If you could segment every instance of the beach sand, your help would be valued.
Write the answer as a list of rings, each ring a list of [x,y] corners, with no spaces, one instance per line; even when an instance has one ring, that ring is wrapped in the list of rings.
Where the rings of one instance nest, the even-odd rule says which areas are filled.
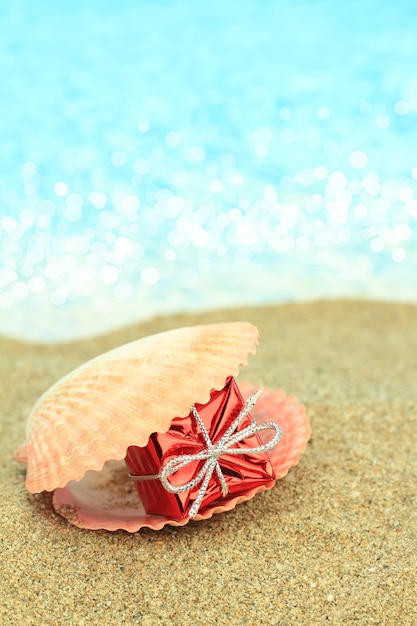
[[[340,624],[417,625],[417,453],[417,306],[346,301],[271,306],[162,317],[98,338],[56,346],[28,345],[2,338],[0,345],[1,422],[1,504],[0,625],[171,625],[301,625]],[[24,439],[25,419],[36,398],[61,376],[102,351],[144,335],[186,325],[246,319],[258,326],[262,337],[258,351],[239,378],[260,385],[282,388],[305,403],[314,435],[298,466],[274,487],[228,513],[179,528],[168,527],[158,532],[145,529],[137,533],[79,530],[52,511],[49,493],[31,497],[24,489],[24,467],[12,460],[13,451]]]

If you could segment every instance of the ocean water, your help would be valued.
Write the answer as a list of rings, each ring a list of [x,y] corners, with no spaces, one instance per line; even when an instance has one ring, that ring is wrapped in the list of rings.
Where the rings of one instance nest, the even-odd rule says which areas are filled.
[[[202,0],[60,0],[2,0],[0,12],[0,334],[38,341],[66,340],[97,333],[157,314],[249,304],[345,297],[417,301],[417,5],[414,1],[354,0],[342,4],[327,0]]]

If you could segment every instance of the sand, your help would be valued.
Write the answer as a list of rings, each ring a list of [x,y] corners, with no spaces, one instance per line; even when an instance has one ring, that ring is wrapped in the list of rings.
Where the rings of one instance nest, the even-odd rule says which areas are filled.
[[[103,337],[57,346],[28,345],[5,339],[0,341],[1,429],[1,504],[0,625],[176,625],[200,624],[297,625],[344,624],[417,625],[417,533],[417,427],[417,307],[413,305],[339,301],[239,309],[212,313],[162,317]],[[312,423],[313,437],[298,466],[271,491],[265,492],[231,512],[179,528],[167,528],[158,532],[146,529],[136,533],[78,530],[52,511],[49,494],[31,496],[24,490],[24,468],[11,459],[14,450],[23,440],[27,413],[40,394],[61,376],[89,358],[112,347],[141,336],[179,326],[240,319],[256,323],[261,333],[261,345],[240,378],[296,394],[306,407]]]

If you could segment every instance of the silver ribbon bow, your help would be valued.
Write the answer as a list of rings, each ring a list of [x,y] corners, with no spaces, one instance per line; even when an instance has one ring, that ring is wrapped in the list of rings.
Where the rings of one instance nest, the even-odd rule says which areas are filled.
[[[236,432],[241,422],[249,413],[255,405],[262,392],[261,388],[248,398],[239,414],[217,443],[212,442],[200,415],[193,404],[191,410],[200,428],[206,443],[206,448],[198,453],[181,455],[166,462],[157,475],[137,477],[131,475],[132,479],[141,480],[159,478],[163,486],[168,492],[176,494],[190,490],[202,481],[197,497],[190,510],[189,516],[193,518],[197,515],[214,470],[219,480],[223,497],[228,494],[228,487],[218,459],[224,454],[230,455],[247,454],[245,453],[255,454],[265,452],[274,447],[282,438],[283,430],[278,424],[272,421],[268,421],[258,424],[254,421],[248,426],[240,431]],[[182,485],[174,486],[169,481],[169,477],[189,464],[197,461],[205,461],[204,465],[193,479]],[[233,448],[234,445],[262,431],[270,429],[275,430],[275,435],[269,442],[253,448]]]

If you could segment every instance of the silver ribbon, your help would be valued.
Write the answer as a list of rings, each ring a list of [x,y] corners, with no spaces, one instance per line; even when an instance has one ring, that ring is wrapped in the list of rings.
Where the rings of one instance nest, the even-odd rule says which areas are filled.
[[[195,454],[180,455],[166,462],[157,475],[143,476],[129,476],[135,480],[160,479],[163,486],[168,492],[176,494],[190,490],[201,482],[201,486],[196,499],[190,509],[189,516],[193,518],[197,515],[214,470],[219,480],[223,497],[228,494],[228,487],[218,459],[223,455],[254,454],[265,452],[273,448],[282,439],[283,431],[278,424],[272,421],[268,421],[258,424],[254,421],[248,426],[240,431],[235,433],[241,422],[249,413],[255,405],[262,392],[262,388],[248,398],[239,414],[218,442],[213,443],[199,413],[193,404],[191,410],[201,430],[207,447],[203,450]],[[189,464],[197,461],[205,461],[204,465],[193,479],[182,485],[175,486],[170,483],[169,477]],[[236,444],[265,430],[275,430],[275,434],[269,442],[253,448],[233,448]]]

